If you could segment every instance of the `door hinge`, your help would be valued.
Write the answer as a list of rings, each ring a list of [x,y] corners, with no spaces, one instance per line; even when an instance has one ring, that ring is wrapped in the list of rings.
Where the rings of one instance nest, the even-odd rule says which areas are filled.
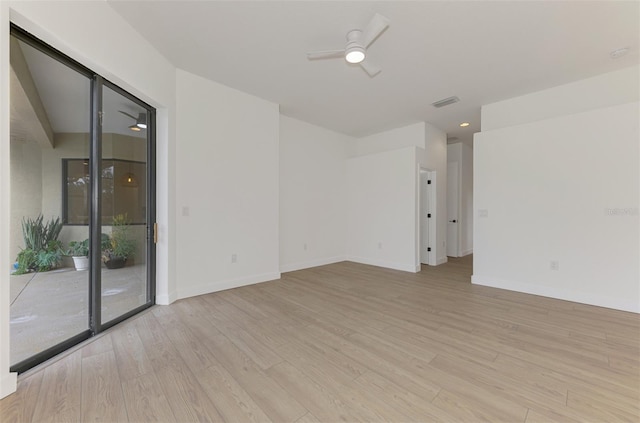
[[[153,240],[154,244],[157,244],[158,242],[158,225],[156,221],[153,225]]]
[[[99,124],[102,128],[103,124],[103,119],[104,113],[103,111],[99,111],[98,114],[99,120]]]

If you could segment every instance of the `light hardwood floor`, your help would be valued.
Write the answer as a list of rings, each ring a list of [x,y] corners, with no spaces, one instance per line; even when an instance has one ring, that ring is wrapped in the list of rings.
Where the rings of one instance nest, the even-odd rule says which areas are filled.
[[[595,422],[640,421],[640,315],[489,288],[470,285],[471,260],[470,256],[413,274],[346,262],[285,274],[280,280],[182,300],[170,306],[157,306],[50,364],[20,377],[18,392],[0,401],[0,420],[4,423],[38,421],[112,422],[173,421],[281,422],[392,421]]]

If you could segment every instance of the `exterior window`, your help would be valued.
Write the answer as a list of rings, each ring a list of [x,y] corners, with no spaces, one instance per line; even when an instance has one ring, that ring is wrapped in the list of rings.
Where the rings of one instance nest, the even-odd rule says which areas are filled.
[[[144,224],[146,213],[144,197],[146,193],[146,163],[135,161],[116,159],[102,159],[102,225],[110,225],[114,217],[120,215],[125,215],[131,224]],[[62,159],[63,173],[63,221],[65,225],[89,225],[90,183],[89,173],[90,165],[90,159]]]

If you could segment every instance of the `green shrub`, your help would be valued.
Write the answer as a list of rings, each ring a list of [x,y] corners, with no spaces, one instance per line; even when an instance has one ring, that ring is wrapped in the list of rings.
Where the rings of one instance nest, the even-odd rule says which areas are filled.
[[[62,243],[57,239],[62,229],[63,225],[59,217],[45,223],[42,214],[36,218],[23,218],[22,223],[23,238],[25,243],[25,249],[19,252],[17,257],[18,267],[16,274],[23,274],[33,270],[40,271],[46,271],[54,269],[60,264],[62,257]]]
[[[22,223],[23,239],[24,237],[25,248],[35,251],[47,250],[50,242],[57,240],[63,227],[62,221],[57,217],[45,223],[43,221],[43,216],[39,215],[36,219],[28,218],[23,218]]]
[[[19,252],[16,260],[18,264],[18,268],[14,274],[18,275],[27,273],[31,270],[35,270],[37,261],[37,253],[31,249],[27,248]]]
[[[49,251],[45,250],[41,250],[37,255],[36,262],[36,270],[39,272],[43,272],[51,270],[57,267],[61,261],[62,255],[61,250],[58,249]]]
[[[64,255],[70,256],[81,257],[85,257],[89,255],[90,248],[89,239],[86,239],[82,241],[73,241],[69,242],[68,248],[64,251]],[[109,250],[112,248],[111,244],[111,240],[108,234],[102,233],[101,236],[101,251]]]
[[[89,240],[85,239],[84,241],[71,241],[69,244],[69,248],[65,251],[65,255],[75,257],[85,257],[89,255]]]
[[[102,250],[103,259],[105,262],[114,258],[119,258],[126,259],[134,255],[136,246],[134,241],[130,238],[128,233],[130,223],[126,214],[118,214],[113,219],[111,235],[107,237],[106,244],[104,238],[105,234],[103,234],[102,245]]]

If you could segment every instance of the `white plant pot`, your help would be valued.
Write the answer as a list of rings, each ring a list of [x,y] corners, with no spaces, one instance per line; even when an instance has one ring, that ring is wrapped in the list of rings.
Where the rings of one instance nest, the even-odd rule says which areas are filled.
[[[87,270],[89,267],[89,257],[85,256],[73,256],[72,259],[73,257],[74,264],[77,271]]]

